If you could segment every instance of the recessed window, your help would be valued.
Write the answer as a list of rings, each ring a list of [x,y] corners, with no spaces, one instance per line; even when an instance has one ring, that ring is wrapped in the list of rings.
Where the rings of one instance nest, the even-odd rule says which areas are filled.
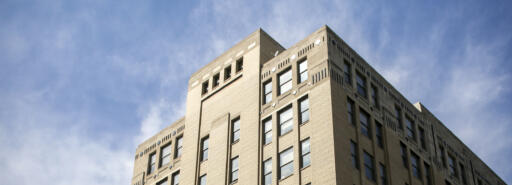
[[[208,159],[209,142],[209,137],[207,136],[203,138],[201,142],[201,160],[199,161],[204,161]]]
[[[213,80],[212,84],[213,88],[217,87],[219,85],[220,77],[220,73],[218,73],[213,76]]]
[[[466,185],[469,183],[467,183],[467,179],[464,165],[461,163],[459,163],[459,167],[461,174],[462,181],[463,183],[461,184]]]
[[[167,178],[166,178],[162,180],[155,184],[158,185],[167,185]]]
[[[206,185],[207,183],[206,184],[206,179],[207,175],[205,174],[201,176],[200,175],[199,181],[199,185]]]
[[[236,61],[236,71],[237,73],[243,70],[243,57],[239,59]]]
[[[308,63],[307,59],[302,60],[304,61],[299,62],[298,69],[299,67],[299,83],[306,82],[304,81],[308,80],[308,74],[307,61]]]
[[[179,178],[180,174],[178,170],[177,172],[173,173],[172,176],[172,180],[171,185],[179,185]]]
[[[238,159],[240,158],[237,156],[231,159],[231,166],[230,164],[231,169],[230,182],[232,183],[238,180],[239,163]]]
[[[309,101],[307,96],[299,100],[300,115],[299,120],[299,121],[301,124],[306,122],[309,121],[310,117],[309,112]]]
[[[406,115],[405,124],[406,122],[407,136],[410,138],[414,141],[416,141],[415,125],[413,121],[408,117]]]
[[[263,104],[266,104],[272,101],[272,81],[270,80],[266,82],[265,82],[263,86],[264,87],[264,91]]]
[[[231,66],[228,66],[224,68],[224,80],[226,80],[230,78],[231,76]]]
[[[380,163],[379,164],[379,172],[380,180],[382,184],[383,185],[387,185],[387,181],[386,168],[384,164]]]
[[[272,121],[271,116],[263,121],[264,139],[264,143],[265,145],[271,143],[272,141]]]
[[[153,152],[155,153],[151,153],[149,156],[148,167],[148,174],[149,174],[153,173],[156,169],[156,152]]]
[[[231,123],[232,131],[232,140],[231,138],[232,143],[234,143],[240,139],[240,118],[234,118],[236,119],[232,120],[232,125]]]
[[[426,143],[425,132],[423,128],[420,127],[418,128],[419,132],[419,136],[421,147],[424,149],[426,149]]]
[[[352,123],[350,124],[355,125],[354,114],[354,101],[348,98],[347,99],[347,107],[348,119],[349,123]]]
[[[265,185],[271,185],[272,183],[272,159],[270,158],[266,160],[265,160],[263,164],[264,184]]]
[[[383,128],[382,124],[381,124],[377,122],[376,123],[376,135],[377,145],[381,148],[383,148]]]
[[[367,98],[366,80],[366,79],[362,74],[358,73],[356,73],[357,90],[357,93],[362,96],[362,97]]]
[[[411,162],[412,172],[413,176],[421,180],[421,173],[419,165],[419,158],[416,154],[411,152]]]
[[[279,95],[280,95],[292,89],[292,73],[291,69],[287,69],[287,70],[283,72],[278,75],[279,85]]]
[[[425,176],[427,183],[427,185],[432,185],[432,177],[430,169],[430,165],[429,165],[426,163],[424,163],[425,172]]]
[[[402,143],[400,143],[400,150],[403,166],[406,168],[408,168],[408,157],[407,150],[406,146]]]
[[[172,147],[171,149],[171,145],[170,143],[166,145],[161,148],[160,161],[159,167],[163,166],[169,163],[171,159],[171,153]]]
[[[354,168],[359,169],[359,165],[358,152],[358,148],[357,143],[353,142],[355,141],[350,140],[350,145],[351,159],[352,165]]]
[[[175,154],[174,158],[177,158],[181,156],[183,147],[183,138],[184,137],[181,136],[177,137],[175,147]]]
[[[208,88],[209,84],[208,81],[206,81],[202,83],[202,94],[204,94],[208,93]]]
[[[372,85],[371,86],[370,91],[371,101],[372,99],[372,104],[377,107],[379,106],[378,93],[378,88],[376,86]]]
[[[301,142],[301,168],[303,168],[309,166],[311,162],[310,151],[310,142],[309,138],[302,141]]]
[[[366,178],[372,181],[375,181],[374,166],[373,156],[372,156],[366,152],[364,152],[364,160],[365,172]]]
[[[450,176],[454,176],[454,177],[458,178],[457,173],[456,167],[455,158],[450,155],[448,155],[448,167]]]
[[[280,167],[279,169],[280,179],[284,179],[284,178],[289,176],[292,175],[293,171],[293,148],[289,148],[279,153],[279,161]]]
[[[395,116],[399,129],[403,129],[402,118],[402,116],[401,109],[396,106],[395,109]]]
[[[370,135],[370,131],[369,114],[362,110],[360,110],[360,117],[361,133],[371,139]]]
[[[439,150],[442,163],[444,167],[447,167],[446,162],[446,157],[444,147],[440,145],[439,148],[441,150]]]
[[[279,136],[283,135],[293,130],[293,115],[292,106],[288,106],[279,112],[278,114],[280,126],[279,132]]]
[[[345,83],[346,83],[351,86],[352,86],[352,79],[351,66],[346,59],[345,61],[344,59],[344,64],[343,68],[344,78]]]

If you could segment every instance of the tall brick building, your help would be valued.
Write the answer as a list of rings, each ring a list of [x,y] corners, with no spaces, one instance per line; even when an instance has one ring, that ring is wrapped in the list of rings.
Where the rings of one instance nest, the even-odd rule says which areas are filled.
[[[388,82],[328,27],[324,26],[290,48],[285,49],[261,29],[256,31],[192,75],[189,80],[185,116],[139,145],[136,151],[132,185],[161,185],[165,184],[200,185],[226,185],[230,184],[249,185],[277,184],[284,185],[378,185],[506,185],[498,176],[431,113],[420,103],[411,104]]]

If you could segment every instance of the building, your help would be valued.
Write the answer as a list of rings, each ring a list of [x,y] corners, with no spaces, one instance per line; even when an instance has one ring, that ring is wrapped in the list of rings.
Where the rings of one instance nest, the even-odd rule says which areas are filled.
[[[188,87],[185,116],[139,145],[136,151],[132,185],[161,185],[165,184],[202,185],[226,185],[230,184],[251,185],[273,184],[286,185],[378,185],[506,185],[503,181],[463,143],[420,103],[411,104],[390,84],[328,27],[324,26],[290,48],[285,49],[260,28],[191,76]]]

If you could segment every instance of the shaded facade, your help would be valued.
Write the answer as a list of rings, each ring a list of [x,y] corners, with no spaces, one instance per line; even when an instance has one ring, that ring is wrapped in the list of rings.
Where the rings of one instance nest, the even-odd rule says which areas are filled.
[[[328,27],[324,26],[290,48],[285,49],[261,29],[256,31],[192,75],[189,81],[185,116],[139,145],[136,151],[132,185],[152,184],[217,185],[237,184],[246,185],[277,184],[283,185],[310,184],[326,185],[331,184],[361,185],[365,184],[396,185],[506,185],[501,179],[431,113],[420,103],[411,104],[365,61]]]

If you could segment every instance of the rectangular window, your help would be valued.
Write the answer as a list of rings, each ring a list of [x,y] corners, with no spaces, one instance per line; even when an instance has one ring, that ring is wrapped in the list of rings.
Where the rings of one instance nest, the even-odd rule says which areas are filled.
[[[426,143],[425,132],[423,128],[419,127],[418,128],[419,132],[419,136],[421,147],[426,150]]]
[[[401,156],[403,164],[404,167],[407,168],[408,168],[408,158],[407,149],[405,145],[406,144],[400,143],[400,148]]]
[[[426,182],[427,180],[427,185],[433,185],[432,182],[432,177],[430,169],[430,165],[429,165],[426,163],[424,163],[425,172]]]
[[[415,125],[413,121],[408,117],[406,115],[405,123],[406,121],[407,136],[413,140],[413,141],[417,141],[416,140]]]
[[[370,135],[370,131],[369,114],[364,111],[360,109],[360,119],[361,129],[361,133],[371,139]]]
[[[309,121],[309,101],[307,96],[299,100],[300,115],[299,120],[299,121],[301,124]]]
[[[444,147],[440,145],[439,147],[440,151],[439,149],[441,161],[444,167],[447,167],[446,163],[446,159]]]
[[[209,82],[207,81],[206,81],[202,83],[202,94],[206,94],[208,91]]]
[[[467,185],[467,179],[465,169],[463,164],[461,163],[459,163],[459,166],[461,174],[462,181],[463,185]]]
[[[166,178],[162,180],[155,184],[158,185],[167,185],[167,178]]]
[[[174,185],[179,185],[179,171],[178,171],[172,174],[172,180],[171,184]]]
[[[450,155],[448,155],[448,164],[449,172],[450,176],[454,176],[454,177],[458,178],[457,174],[456,165],[454,157],[453,157]]]
[[[350,63],[349,65],[348,61],[344,60],[344,65],[343,69],[344,75],[344,79],[345,83],[350,84],[348,85],[352,86],[352,80],[351,78],[352,76]]]
[[[402,118],[401,109],[396,106],[395,109],[395,116],[399,129],[403,129]]]
[[[182,153],[183,143],[183,138],[184,137],[181,136],[177,137],[175,147],[174,158],[176,158],[180,157]]]
[[[204,161],[208,159],[209,142],[209,137],[207,136],[203,138],[201,142],[201,160],[199,161]]]
[[[311,161],[310,156],[310,142],[309,138],[302,141],[301,142],[301,168],[303,168],[309,166]]]
[[[238,163],[239,165],[238,161],[239,163],[238,158],[238,156],[237,156],[231,159],[231,169],[230,182],[232,183],[238,180],[238,172],[239,168]]]
[[[280,168],[279,172],[280,176],[279,175],[280,179],[284,179],[284,178],[289,176],[292,175],[293,171],[293,148],[289,148],[279,153],[279,162]]]
[[[376,86],[372,85],[371,86],[370,92],[372,103],[373,105],[377,107],[379,106],[378,99],[378,90]]]
[[[149,156],[148,167],[148,174],[149,174],[153,173],[156,169],[156,152],[153,152],[155,153],[151,153]]]
[[[236,61],[236,73],[237,73],[243,70],[243,57],[239,59]]]
[[[376,123],[376,133],[377,145],[381,148],[383,148],[383,128],[381,124],[377,122]]]
[[[160,160],[159,167],[163,166],[169,163],[171,159],[171,145],[170,143],[162,147],[161,148]]]
[[[372,156],[366,152],[364,152],[364,160],[365,172],[366,178],[372,181],[375,181],[374,168],[374,161],[373,156]]]
[[[280,136],[292,131],[293,127],[293,115],[292,106],[288,106],[290,107],[285,108],[278,113],[279,117],[280,128],[279,133]]]
[[[385,165],[381,163],[379,163],[379,172],[380,180],[382,184],[383,185],[387,185],[387,178]]]
[[[413,176],[421,180],[421,173],[419,163],[419,158],[416,154],[411,152],[411,162],[412,172]]]
[[[265,82],[263,86],[264,86],[264,98],[263,102],[265,102],[262,104],[266,104],[272,101],[272,81],[270,80],[266,82]]]
[[[304,60],[300,62],[298,67],[299,69],[299,83],[301,83],[307,80],[308,78],[307,64],[307,60]]]
[[[278,75],[279,85],[279,95],[280,95],[292,89],[292,71],[293,70],[289,69],[283,72]]]
[[[220,73],[218,73],[213,76],[213,80],[212,84],[213,88],[217,87],[219,85],[220,77]]]
[[[351,156],[352,166],[357,169],[359,169],[359,165],[358,152],[358,147],[356,143],[354,141],[350,140],[350,148]]]
[[[362,97],[367,98],[366,80],[366,78],[362,75],[360,73],[356,73],[357,90],[357,93],[362,96]]]
[[[264,133],[264,143],[265,145],[271,143],[272,141],[272,121],[271,116],[263,121]]]
[[[348,98],[347,99],[347,105],[348,119],[349,123],[352,123],[350,124],[355,125],[354,114],[354,101]]]
[[[231,76],[231,65],[224,68],[224,80],[226,80],[230,78]]]
[[[206,177],[207,177],[205,173],[204,175],[202,175],[199,179],[199,185],[206,185],[207,184],[206,181]]]
[[[231,128],[232,130],[232,138],[231,140],[232,144],[236,142],[240,139],[240,119],[239,117],[232,120]]]
[[[263,179],[264,185],[271,185],[272,183],[272,159],[270,158],[266,160],[265,160],[263,164],[263,168],[264,180]]]

